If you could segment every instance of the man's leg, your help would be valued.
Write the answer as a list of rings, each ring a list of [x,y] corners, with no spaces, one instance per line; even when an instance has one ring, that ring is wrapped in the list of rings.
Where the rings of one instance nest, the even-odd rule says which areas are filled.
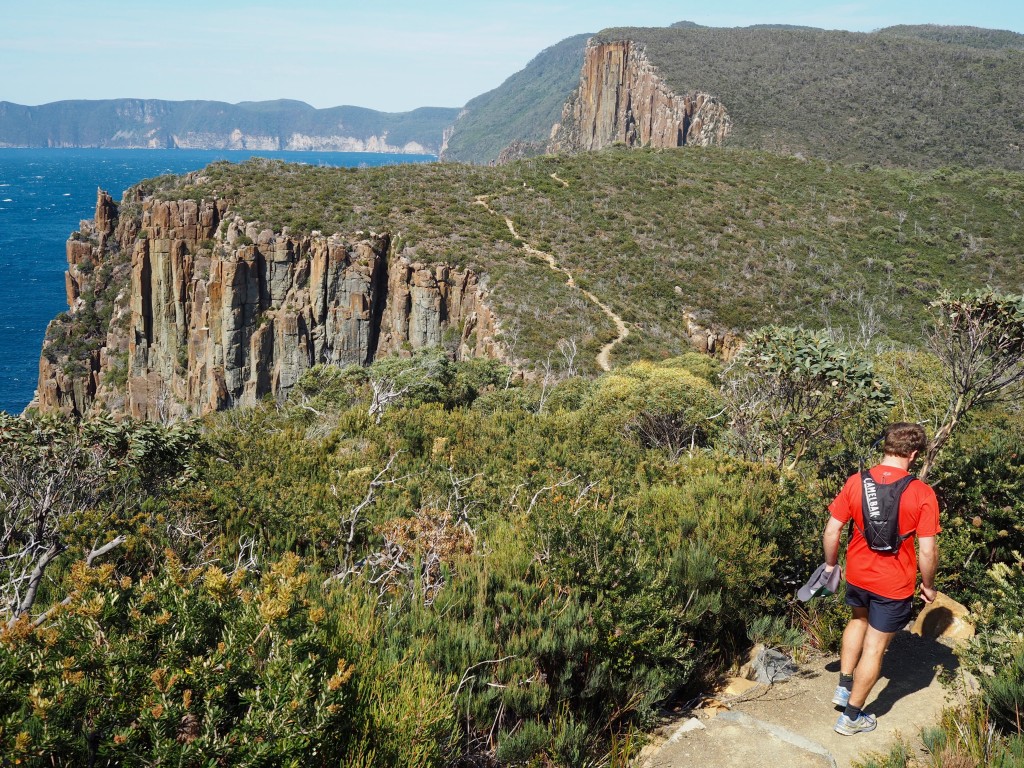
[[[905,625],[912,609],[912,599],[898,600],[883,598],[868,592],[866,627],[861,634],[851,632],[851,648],[855,648],[859,639],[860,654],[855,666],[852,688],[843,713],[837,721],[834,730],[842,735],[853,735],[874,730],[877,724],[875,718],[862,711],[868,697],[880,674],[884,654],[895,632]],[[852,656],[841,660],[843,667],[852,660]],[[846,637],[844,632],[844,652]]]
[[[868,622],[868,609],[864,607],[852,607],[853,616],[843,633],[840,658],[840,672],[844,675],[853,675],[856,668],[861,658],[865,635],[869,627]]]
[[[848,706],[862,709],[871,690],[879,677],[884,654],[895,632],[882,632],[868,625],[862,639],[862,650],[854,672],[854,682]],[[844,650],[845,648],[845,632],[844,634]]]

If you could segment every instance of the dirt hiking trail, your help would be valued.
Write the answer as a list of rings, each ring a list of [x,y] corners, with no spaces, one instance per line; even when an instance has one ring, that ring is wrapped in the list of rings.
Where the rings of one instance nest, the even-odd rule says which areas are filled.
[[[788,680],[772,685],[761,684],[733,697],[722,695],[703,709],[673,714],[659,729],[654,742],[646,747],[636,765],[646,768],[850,768],[855,760],[863,760],[872,753],[886,753],[899,737],[910,745],[912,754],[921,755],[921,729],[936,726],[947,700],[947,691],[938,678],[943,670],[955,676],[959,663],[948,645],[903,631],[895,636],[883,662],[882,673],[864,709],[877,717],[878,727],[872,732],[843,737],[832,730],[840,711],[830,702],[838,679],[838,656],[818,656],[800,663],[798,673]]]
[[[516,230],[513,221],[508,217],[504,217],[489,206],[486,195],[479,195],[474,199],[474,204],[482,206],[490,213],[503,219],[512,236],[520,241],[524,251],[545,261],[553,271],[563,274],[566,278],[566,285],[579,289],[587,299],[600,308],[613,322],[617,330],[617,336],[600,350],[595,360],[602,371],[611,371],[610,357],[614,347],[628,337],[629,332],[624,320],[607,305],[598,299],[596,295],[591,292],[576,285],[574,278],[569,270],[559,265],[553,255],[542,251],[529,244]],[[568,187],[568,183],[552,174],[553,178]]]

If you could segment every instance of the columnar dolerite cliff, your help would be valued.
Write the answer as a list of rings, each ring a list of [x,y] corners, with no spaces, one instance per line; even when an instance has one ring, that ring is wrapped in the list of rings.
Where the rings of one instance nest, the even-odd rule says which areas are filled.
[[[553,132],[549,150],[554,152],[595,150],[620,142],[630,146],[674,147],[686,145],[704,146],[723,143],[731,130],[732,122],[723,104],[715,96],[697,91],[682,95],[674,93],[659,75],[641,47],[629,41],[588,43],[578,89],[563,108],[562,122]]]
[[[44,346],[35,405],[77,413],[102,408],[142,418],[164,420],[287,395],[304,370],[317,363],[364,364],[385,353],[403,353],[440,343],[447,328],[459,328],[461,356],[496,356],[495,323],[475,273],[409,261],[395,254],[389,234],[295,236],[270,230],[231,215],[225,200],[128,200],[121,207],[141,209],[139,216],[120,215],[109,195],[99,193],[95,221],[85,223],[67,244],[69,321],[92,315],[107,295],[109,323],[84,369],[69,362],[61,347],[60,322],[51,325]]]

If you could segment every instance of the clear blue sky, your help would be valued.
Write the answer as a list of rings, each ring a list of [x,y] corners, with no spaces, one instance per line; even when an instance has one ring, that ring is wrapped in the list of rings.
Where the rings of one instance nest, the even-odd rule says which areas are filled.
[[[759,23],[786,23],[858,31],[905,23],[959,24],[1024,31],[1024,1],[917,0],[849,2],[722,0],[716,3],[604,0],[452,0],[430,3],[419,0],[364,1],[338,0],[175,0],[171,2],[95,0],[0,0],[0,100],[33,105],[59,100],[112,98],[209,99],[231,102],[285,98],[299,99],[318,107],[352,104],[387,111],[403,111],[419,106],[459,106],[520,70],[538,51],[569,36],[613,26],[664,26],[683,19],[711,26],[742,26]]]

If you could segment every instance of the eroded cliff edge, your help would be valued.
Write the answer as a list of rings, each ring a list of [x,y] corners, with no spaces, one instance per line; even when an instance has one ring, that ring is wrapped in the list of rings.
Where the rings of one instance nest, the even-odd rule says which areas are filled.
[[[548,149],[552,153],[597,150],[620,142],[630,146],[663,147],[721,145],[732,130],[732,121],[724,105],[713,95],[698,91],[680,95],[673,92],[658,73],[641,46],[629,40],[605,42],[591,40],[587,45],[579,85],[564,107],[560,124],[553,127]]]
[[[100,410],[154,420],[167,420],[255,402],[266,396],[285,398],[304,370],[318,363],[367,364],[381,354],[404,354],[445,342],[460,356],[500,356],[495,319],[487,304],[487,294],[474,271],[409,261],[398,253],[390,233],[290,235],[232,216],[228,200],[161,200],[144,197],[136,188],[118,205],[104,192],[98,191],[95,219],[83,222],[67,243],[67,297],[70,310],[50,323],[43,348],[34,407],[77,414]]]

